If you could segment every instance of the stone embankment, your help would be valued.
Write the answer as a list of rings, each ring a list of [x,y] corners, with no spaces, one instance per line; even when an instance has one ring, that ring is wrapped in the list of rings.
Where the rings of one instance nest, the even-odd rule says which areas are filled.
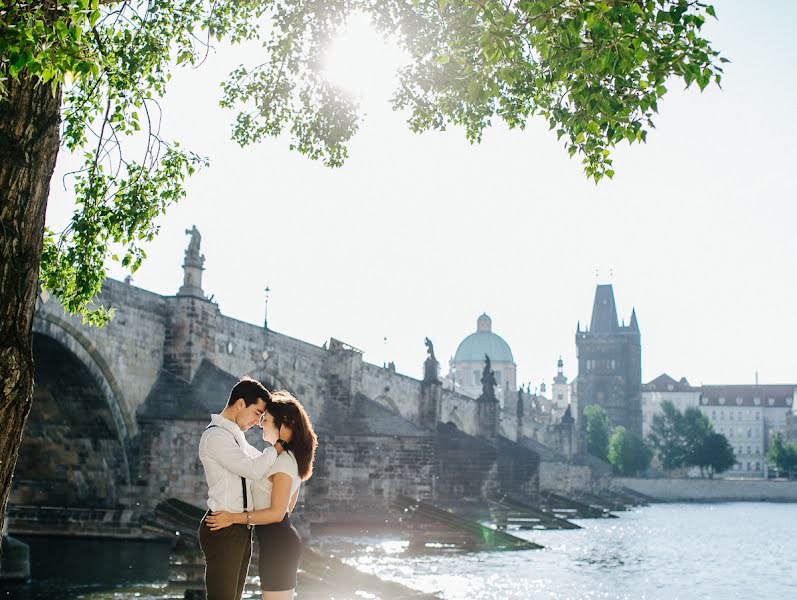
[[[616,489],[627,488],[659,502],[756,502],[797,502],[797,481],[724,479],[661,478],[657,479],[629,478],[615,478],[612,485]]]

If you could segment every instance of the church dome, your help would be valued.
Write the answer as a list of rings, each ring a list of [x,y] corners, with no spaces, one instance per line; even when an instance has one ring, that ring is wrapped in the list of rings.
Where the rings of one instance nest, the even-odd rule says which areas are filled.
[[[458,347],[454,357],[454,362],[483,362],[486,355],[490,357],[491,363],[503,362],[514,363],[513,357],[510,347],[504,339],[492,332],[490,317],[483,313],[477,321],[477,331],[464,339]]]

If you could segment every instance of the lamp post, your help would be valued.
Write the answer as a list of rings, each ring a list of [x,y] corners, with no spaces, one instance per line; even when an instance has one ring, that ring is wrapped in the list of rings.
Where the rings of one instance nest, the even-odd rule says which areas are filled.
[[[264,291],[265,293],[265,303],[264,324],[264,329],[268,330],[268,297],[271,290],[267,285]]]

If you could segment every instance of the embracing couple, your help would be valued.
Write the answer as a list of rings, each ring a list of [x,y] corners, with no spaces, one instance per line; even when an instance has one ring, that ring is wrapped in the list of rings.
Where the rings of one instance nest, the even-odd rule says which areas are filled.
[[[301,482],[311,476],[317,439],[305,410],[296,398],[284,391],[270,392],[258,381],[246,377],[233,386],[228,402],[221,414],[214,414],[200,441],[199,454],[208,484],[208,510],[199,528],[199,541],[206,563],[205,577],[207,600],[237,600],[241,598],[250,561],[253,528],[259,543],[259,575],[264,600],[292,600],[296,583],[296,575],[302,550],[302,539],[290,521],[290,514],[297,502]],[[261,429],[263,440],[272,444],[261,452],[247,442],[243,433],[257,424]]]

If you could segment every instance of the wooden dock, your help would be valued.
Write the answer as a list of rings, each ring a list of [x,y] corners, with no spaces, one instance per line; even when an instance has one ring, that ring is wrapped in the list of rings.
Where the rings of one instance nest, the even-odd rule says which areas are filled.
[[[612,490],[616,493],[629,499],[634,505],[641,506],[648,506],[657,501],[651,497],[626,487],[622,487],[617,490]]]
[[[524,530],[533,529],[580,529],[580,526],[564,518],[558,517],[554,513],[545,511],[538,507],[533,506],[529,503],[506,495],[495,495],[488,500],[491,506],[491,512],[494,516],[493,518],[497,525],[502,524],[508,527],[514,526]]]
[[[544,510],[564,519],[581,518],[618,518],[609,509],[603,506],[589,503],[570,498],[551,492],[541,492],[538,501],[540,505]]]
[[[453,549],[470,550],[518,550],[541,549],[542,546],[510,534],[500,529],[493,529],[475,521],[416,499],[400,496],[393,501],[393,508],[400,511],[412,538],[411,545],[412,549],[449,547]]]
[[[596,493],[582,492],[578,494],[578,500],[595,508],[601,508],[610,512],[621,512],[629,509],[629,504],[616,496],[603,493]]]

